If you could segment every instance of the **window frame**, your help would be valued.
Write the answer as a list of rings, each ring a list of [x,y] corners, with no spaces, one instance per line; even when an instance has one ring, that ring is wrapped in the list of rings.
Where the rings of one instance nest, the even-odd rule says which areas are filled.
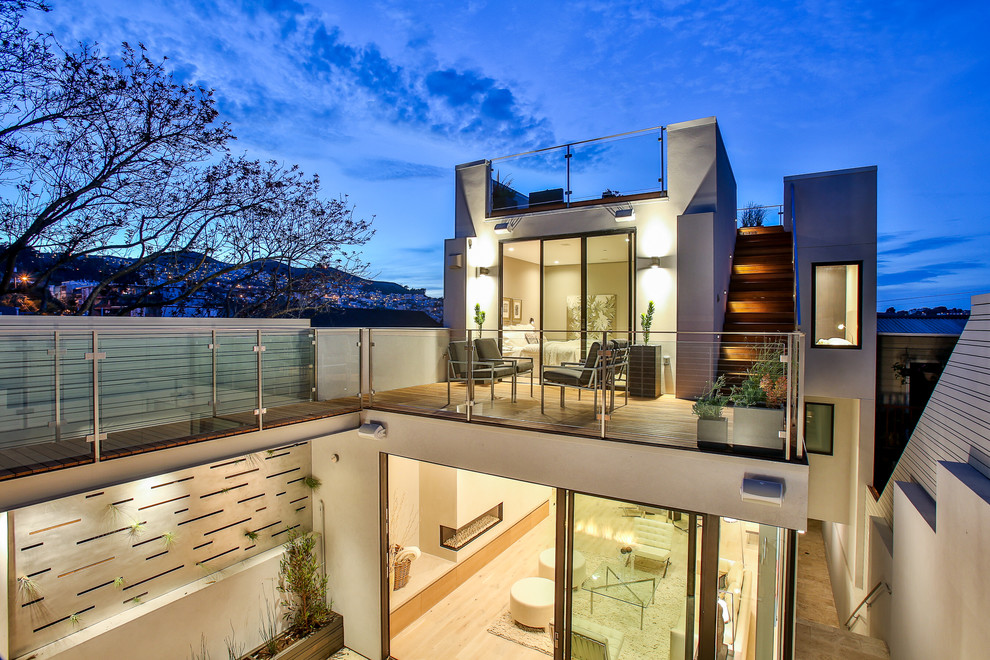
[[[821,349],[856,350],[862,349],[863,339],[863,260],[854,261],[844,260],[845,261],[821,262],[812,262],[811,267],[812,293],[811,302],[811,331],[809,337],[810,348]],[[816,321],[817,317],[817,291],[818,287],[817,270],[818,266],[857,266],[857,336],[855,345],[840,345],[818,344],[816,339],[817,335]]]
[[[805,421],[804,427],[805,435],[804,440],[806,453],[827,456],[834,456],[835,434],[835,404],[826,402],[805,401],[804,407]],[[831,421],[830,426],[829,451],[814,450],[809,447],[807,440],[807,433],[808,425],[807,418],[809,405],[828,407]]]

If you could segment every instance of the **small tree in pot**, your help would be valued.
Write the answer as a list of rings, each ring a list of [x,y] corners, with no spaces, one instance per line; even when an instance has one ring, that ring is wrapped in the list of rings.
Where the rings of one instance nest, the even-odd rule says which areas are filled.
[[[326,600],[327,577],[322,574],[314,552],[316,538],[314,534],[300,534],[291,532],[280,562],[278,590],[282,595],[281,603],[285,611],[284,615],[291,629],[295,630],[300,637],[310,634],[327,622],[331,615]]]

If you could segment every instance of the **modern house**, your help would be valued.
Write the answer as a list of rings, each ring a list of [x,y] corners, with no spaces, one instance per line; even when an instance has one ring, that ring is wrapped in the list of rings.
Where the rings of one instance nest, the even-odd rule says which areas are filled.
[[[336,329],[281,322],[11,318],[1,321],[5,369],[0,376],[0,524],[4,529],[0,658],[90,658],[126,647],[141,657],[182,657],[203,638],[216,656],[232,633],[247,648],[259,644],[258,621],[272,595],[282,540],[295,527],[319,531],[334,609],[344,614],[346,645],[369,658],[505,657],[610,658],[795,658],[796,578],[800,532],[820,520],[838,616],[843,621],[869,593],[875,574],[870,560],[876,378],[876,167],[786,177],[779,225],[738,228],[735,179],[717,121],[710,118],[457,166],[454,236],[445,243],[445,327]]]

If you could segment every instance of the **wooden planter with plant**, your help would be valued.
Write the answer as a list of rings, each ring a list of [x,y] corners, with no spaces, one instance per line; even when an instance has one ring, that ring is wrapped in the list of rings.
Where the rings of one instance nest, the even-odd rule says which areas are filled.
[[[729,397],[722,393],[726,385],[725,375],[721,375],[715,380],[706,382],[704,391],[692,407],[692,412],[698,416],[697,431],[697,442],[700,449],[726,449],[728,442],[728,434],[727,430],[728,420],[722,416],[723,409],[727,405]]]
[[[326,595],[327,580],[315,556],[316,533],[289,532],[289,538],[280,561],[278,579],[279,601],[287,626],[283,632],[278,632],[277,615],[269,610],[266,622],[263,617],[262,630],[263,644],[245,656],[245,660],[273,659],[282,660],[325,660],[344,647],[343,616],[330,610]]]
[[[732,445],[734,450],[750,453],[776,455],[783,452],[783,441],[779,434],[784,429],[785,409],[787,393],[786,363],[780,361],[785,351],[783,343],[767,341],[757,348],[757,357],[741,385],[733,387],[729,398],[734,407]]]

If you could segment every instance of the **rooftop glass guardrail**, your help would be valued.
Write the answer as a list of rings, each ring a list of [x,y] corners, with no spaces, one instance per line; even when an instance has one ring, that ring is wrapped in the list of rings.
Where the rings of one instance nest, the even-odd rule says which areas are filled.
[[[664,127],[657,127],[630,133],[561,145],[492,160],[492,213],[498,215],[554,209],[599,202],[617,202],[643,195],[660,193],[666,190],[665,174]]]

